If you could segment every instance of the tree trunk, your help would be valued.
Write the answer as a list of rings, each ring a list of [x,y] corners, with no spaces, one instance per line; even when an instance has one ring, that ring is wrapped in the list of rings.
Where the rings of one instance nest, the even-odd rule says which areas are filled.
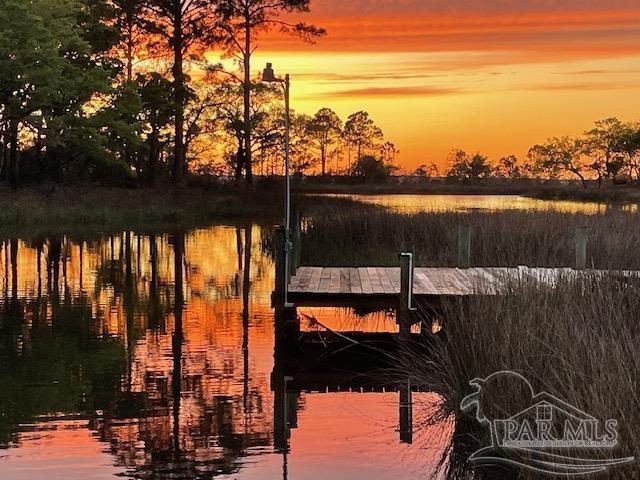
[[[130,84],[133,79],[133,28],[132,24],[133,20],[130,15],[127,19],[127,28],[126,51],[126,67],[127,83]],[[130,143],[128,139],[125,139],[124,144],[125,148],[124,152],[125,162],[129,167],[131,164],[131,156],[132,158]],[[138,180],[140,180],[140,172],[137,168]]]
[[[253,184],[251,141],[252,137],[251,112],[250,113],[251,103],[250,95],[251,91],[251,72],[250,68],[251,50],[251,31],[250,16],[247,8],[245,11],[245,49],[243,53],[244,67],[244,82],[243,86],[244,116],[244,162],[246,171],[245,175],[247,184]]]
[[[9,184],[13,187],[17,186],[18,182],[18,134],[19,122],[15,119],[11,119],[9,125],[9,139],[10,143],[9,145],[8,178]]]
[[[127,66],[127,82],[131,82],[133,79],[133,51],[134,47],[133,34],[133,24],[134,20],[130,14],[127,20],[127,40],[126,38],[127,46],[126,58]]]
[[[156,182],[157,172],[157,167],[159,156],[158,135],[158,131],[155,125],[152,127],[152,131],[149,137],[149,182],[151,186],[155,186]]]
[[[8,131],[8,127],[5,122],[2,126],[2,143],[0,146],[0,179],[4,179],[8,177],[8,146],[10,142]]]
[[[184,135],[185,86],[185,81],[183,67],[183,46],[182,15],[181,2],[177,2],[178,4],[175,12],[174,23],[173,45],[174,49],[174,63],[173,68],[174,84],[175,114],[175,130],[174,161],[172,175],[174,183],[179,185],[183,183],[184,179],[185,160]]]
[[[60,159],[60,156],[57,151],[57,148],[51,145],[47,145],[45,158],[46,158],[45,164],[47,165],[47,175],[50,175],[52,180],[57,183],[62,183],[62,167]]]
[[[326,147],[323,143],[323,145],[321,145],[321,173],[323,177],[326,175]]]
[[[238,147],[236,155],[235,175],[235,179],[239,181],[242,177],[242,172],[244,165],[244,161],[246,157],[245,154],[243,144],[243,140],[241,137],[238,141]]]

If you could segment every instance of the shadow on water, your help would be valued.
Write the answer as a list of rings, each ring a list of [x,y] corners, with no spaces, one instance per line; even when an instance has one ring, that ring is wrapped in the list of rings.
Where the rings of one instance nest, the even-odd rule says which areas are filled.
[[[447,450],[452,427],[447,421],[419,429],[418,417],[438,403],[438,395],[406,388],[401,382],[376,380],[371,373],[385,363],[342,343],[348,337],[375,349],[387,350],[398,332],[391,312],[334,310],[303,312],[286,325],[275,319],[269,300],[273,284],[273,262],[262,246],[268,242],[269,230],[257,225],[245,225],[151,234],[125,232],[88,238],[65,236],[3,241],[0,248],[0,477],[22,479],[39,478],[30,472],[65,467],[65,478],[88,478],[96,473],[134,478],[327,478],[406,478],[443,477],[436,467]],[[293,329],[295,343],[282,344],[282,328]],[[52,455],[68,463],[55,463]],[[341,338],[335,331],[348,330]]]

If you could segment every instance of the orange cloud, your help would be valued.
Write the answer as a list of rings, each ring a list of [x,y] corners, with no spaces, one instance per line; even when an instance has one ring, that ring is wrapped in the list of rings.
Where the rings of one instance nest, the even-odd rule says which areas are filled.
[[[530,90],[562,91],[590,91],[613,90],[620,90],[632,88],[636,88],[634,86],[622,84],[604,83],[560,83],[556,84],[547,84],[535,85],[524,88]]]
[[[317,95],[312,95],[308,98],[342,98],[363,97],[368,98],[391,97],[400,97],[417,96],[421,97],[450,95],[460,93],[460,90],[449,88],[427,87],[367,87],[362,88],[339,90],[327,92]]]
[[[560,11],[554,10],[527,12],[476,12],[472,13],[419,11],[412,13],[397,12],[385,15],[373,12],[347,16],[332,16],[320,13],[311,13],[305,20],[326,28],[329,34],[312,46],[274,32],[261,42],[270,51],[387,52],[495,51],[514,51],[522,54],[522,61],[539,61],[545,54],[553,57],[626,55],[640,52],[640,7],[623,10],[590,10]]]

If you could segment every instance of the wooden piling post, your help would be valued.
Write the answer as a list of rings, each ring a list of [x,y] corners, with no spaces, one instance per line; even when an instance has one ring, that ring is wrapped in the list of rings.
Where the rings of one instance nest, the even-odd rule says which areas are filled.
[[[575,229],[575,244],[576,264],[575,266],[577,270],[584,270],[587,266],[587,226],[582,226]]]
[[[275,261],[275,282],[272,303],[277,313],[284,311],[286,302],[288,283],[287,259],[286,244],[286,231],[285,227],[280,225],[275,228],[273,246],[273,250]]]
[[[291,235],[292,249],[290,253],[290,275],[295,276],[298,268],[300,267],[301,259],[301,215],[300,211],[294,208],[292,215],[292,228]]]
[[[471,264],[471,229],[470,225],[459,225],[458,230],[458,268],[469,268]]]

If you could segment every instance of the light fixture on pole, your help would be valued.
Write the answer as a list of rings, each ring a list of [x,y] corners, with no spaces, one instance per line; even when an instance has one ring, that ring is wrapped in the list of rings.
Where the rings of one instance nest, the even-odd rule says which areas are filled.
[[[284,85],[285,107],[285,185],[285,206],[284,225],[288,235],[290,231],[291,223],[291,201],[290,178],[290,116],[290,77],[288,73],[284,78],[276,78],[273,68],[272,63],[267,63],[262,76],[262,81],[269,83],[280,83]]]
[[[290,167],[290,127],[291,123],[290,118],[290,77],[287,73],[283,79],[275,76],[272,63],[267,63],[262,76],[262,81],[268,83],[281,83],[284,88],[285,110],[285,178],[284,223],[286,240],[285,241],[285,259],[287,276],[285,275],[286,280],[285,291],[285,304],[287,303],[288,285],[288,278],[291,244],[290,238],[291,218],[291,190]]]

